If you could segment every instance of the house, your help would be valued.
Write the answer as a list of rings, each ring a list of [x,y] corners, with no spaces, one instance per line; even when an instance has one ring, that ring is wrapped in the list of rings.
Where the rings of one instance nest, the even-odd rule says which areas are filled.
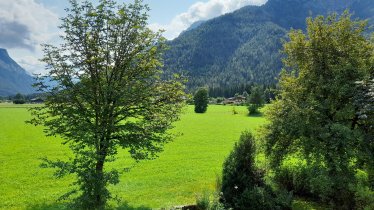
[[[223,104],[227,104],[240,105],[245,103],[246,101],[246,97],[245,97],[241,95],[239,95],[229,98],[225,99],[223,103]]]
[[[44,100],[40,98],[34,98],[30,100],[30,103],[35,104],[39,104],[44,103]]]

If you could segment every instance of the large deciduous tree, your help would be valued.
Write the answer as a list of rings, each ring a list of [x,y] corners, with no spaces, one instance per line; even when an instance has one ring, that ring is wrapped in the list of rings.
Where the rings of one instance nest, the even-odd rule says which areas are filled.
[[[125,4],[119,5],[113,0],[100,0],[96,6],[88,1],[79,4],[76,0],[70,0],[71,6],[67,11],[67,16],[63,18],[61,27],[63,44],[57,46],[45,45],[43,61],[47,64],[48,74],[45,78],[52,81],[53,87],[48,86],[42,78],[36,85],[41,90],[47,93],[45,106],[32,109],[33,118],[30,123],[44,126],[47,136],[60,136],[74,153],[68,160],[45,160],[44,166],[57,168],[55,175],[59,177],[69,174],[75,174],[77,178],[73,185],[78,187],[62,197],[67,198],[72,194],[78,193],[76,204],[85,209],[104,209],[107,199],[112,197],[107,188],[108,184],[118,184],[120,171],[106,167],[107,163],[115,160],[118,148],[123,148],[129,151],[131,157],[137,160],[152,158],[163,149],[163,144],[171,140],[172,136],[168,131],[172,126],[172,122],[177,120],[185,98],[183,81],[175,77],[167,80],[161,80],[162,57],[165,47],[165,41],[159,32],[153,32],[147,28],[147,15],[148,7],[142,4],[142,0],[137,0],[132,4]]]
[[[358,93],[356,82],[366,79],[373,71],[373,63],[370,57],[373,52],[373,46],[363,35],[366,23],[362,21],[352,21],[347,12],[340,16],[332,15],[326,18],[321,16],[307,20],[307,33],[293,29],[289,34],[289,41],[284,44],[284,52],[286,56],[284,60],[285,68],[281,74],[280,85],[280,94],[274,104],[270,107],[267,115],[270,122],[264,131],[267,147],[267,153],[272,161],[273,169],[277,170],[286,156],[295,154],[304,159],[310,164],[318,164],[324,169],[331,184],[329,199],[335,209],[353,209],[354,201],[351,186],[355,184],[354,170],[358,165],[354,163],[362,152],[362,145],[366,134],[360,128],[360,116],[357,112],[361,109],[355,104],[355,97]]]

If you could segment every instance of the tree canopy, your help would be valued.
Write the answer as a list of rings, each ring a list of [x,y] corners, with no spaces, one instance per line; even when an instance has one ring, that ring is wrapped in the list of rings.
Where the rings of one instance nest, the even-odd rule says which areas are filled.
[[[251,88],[251,93],[248,98],[247,101],[249,105],[248,107],[249,113],[250,115],[255,114],[259,112],[258,109],[264,106],[265,101],[264,92],[260,86],[255,86]]]
[[[194,98],[194,103],[195,107],[194,109],[196,113],[205,113],[207,110],[209,100],[208,97],[208,90],[204,88],[201,88],[195,93]]]
[[[359,93],[356,82],[368,78],[373,71],[373,62],[371,58],[373,51],[373,45],[364,35],[366,21],[352,21],[350,14],[346,12],[340,16],[335,14],[325,18],[321,16],[307,19],[307,29],[306,34],[299,30],[292,30],[289,34],[289,41],[284,44],[285,57],[284,62],[285,67],[281,75],[280,84],[280,93],[276,101],[270,107],[267,115],[270,123],[266,126],[264,131],[268,154],[271,160],[273,169],[277,170],[287,156],[295,155],[307,161],[309,165],[318,165],[326,172],[330,185],[326,187],[325,191],[330,193],[328,198],[335,208],[344,209],[351,209],[354,205],[353,195],[350,186],[355,184],[354,170],[361,166],[355,163],[364,151],[362,150],[366,133],[360,128],[361,123],[358,112],[360,108],[355,102],[355,96]]]
[[[158,152],[162,151],[163,145],[171,140],[172,136],[168,131],[172,126],[172,122],[177,120],[185,99],[183,80],[176,77],[168,80],[161,80],[162,55],[165,49],[165,40],[159,32],[153,32],[147,28],[148,8],[140,0],[136,0],[131,4],[123,4],[119,5],[113,0],[100,0],[97,6],[88,1],[80,3],[75,0],[70,0],[71,7],[67,9],[67,16],[63,18],[61,28],[63,32],[62,38],[63,42],[60,46],[44,45],[44,56],[43,60],[47,65],[48,75],[41,77],[36,86],[41,90],[46,92],[45,106],[32,109],[33,118],[29,122],[36,125],[41,125],[45,127],[44,132],[49,136],[60,136],[73,152],[73,156],[66,160],[51,160],[45,159],[43,166],[57,168],[55,176],[60,177],[69,174],[76,174],[77,178],[73,185],[78,187],[61,197],[66,198],[73,194],[78,193],[75,204],[84,209],[103,209],[108,198],[112,198],[107,188],[108,184],[118,184],[121,170],[105,168],[107,163],[115,160],[119,147],[128,150],[134,160],[154,158]],[[48,86],[42,78],[55,82],[56,86]]]

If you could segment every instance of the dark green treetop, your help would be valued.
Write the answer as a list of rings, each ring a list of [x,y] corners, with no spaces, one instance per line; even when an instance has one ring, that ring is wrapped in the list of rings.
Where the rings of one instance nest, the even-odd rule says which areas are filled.
[[[194,109],[196,113],[205,113],[207,110],[209,100],[208,97],[208,90],[205,88],[201,88],[195,93],[194,98],[194,103],[195,107]]]
[[[251,88],[251,93],[248,97],[248,99],[247,101],[249,105],[248,106],[249,113],[250,115],[259,113],[258,109],[264,106],[265,101],[264,96],[264,92],[260,86],[255,86]]]

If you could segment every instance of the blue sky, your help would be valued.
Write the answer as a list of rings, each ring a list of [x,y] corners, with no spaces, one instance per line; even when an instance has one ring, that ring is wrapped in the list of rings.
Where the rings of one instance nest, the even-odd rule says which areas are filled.
[[[144,3],[148,4],[151,8],[150,15],[150,22],[163,24],[167,24],[171,19],[181,13],[186,11],[190,6],[199,1],[199,0],[149,0],[144,0]],[[65,14],[63,9],[69,6],[68,0],[36,0],[54,11],[59,13],[61,15]],[[128,3],[133,1],[127,0],[122,1],[117,2],[123,2]],[[199,2],[206,2],[209,0],[201,0]]]
[[[10,56],[26,70],[31,73],[44,73],[44,64],[39,61],[42,56],[41,44],[58,44],[58,37],[60,32],[57,26],[60,25],[59,18],[65,16],[64,8],[69,6],[68,0],[0,0],[0,48],[4,48],[8,50]],[[267,0],[142,0],[152,9],[149,13],[149,28],[156,30],[162,29],[166,31],[162,34],[168,39],[174,39],[183,31],[193,23],[200,20],[207,20],[223,14],[228,13],[247,5],[263,5]],[[116,0],[120,3],[129,3],[134,0]],[[96,2],[99,0],[91,0]]]

